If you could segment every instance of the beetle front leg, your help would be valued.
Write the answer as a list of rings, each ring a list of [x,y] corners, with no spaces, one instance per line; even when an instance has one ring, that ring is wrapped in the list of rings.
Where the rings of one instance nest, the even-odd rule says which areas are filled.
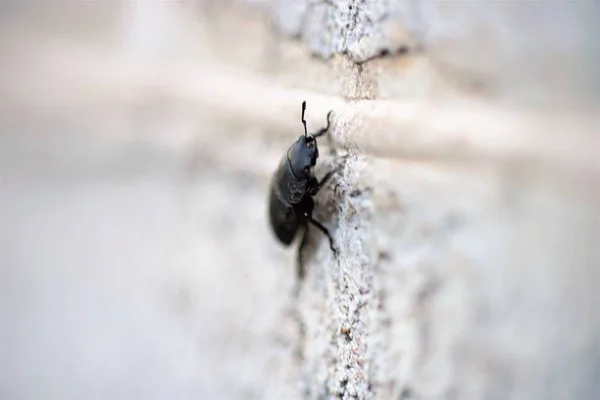
[[[326,118],[327,118],[327,126],[323,128],[322,128],[313,134],[312,135],[315,139],[329,131],[330,125],[330,119],[331,115],[333,112],[333,110],[332,110],[330,111],[329,111]]]
[[[326,118],[327,118],[327,126],[314,133],[313,136],[315,138],[319,137],[325,134],[325,133],[329,133],[327,136],[327,138],[329,146],[329,153],[334,156],[336,155],[336,151],[332,136],[329,132],[330,127],[331,123],[331,116],[334,110],[330,110],[332,111],[329,111]]]

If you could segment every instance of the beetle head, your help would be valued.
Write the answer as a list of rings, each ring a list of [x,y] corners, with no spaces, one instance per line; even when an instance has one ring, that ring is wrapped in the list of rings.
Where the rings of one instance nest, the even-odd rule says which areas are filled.
[[[287,156],[291,169],[295,177],[299,179],[309,179],[313,174],[312,168],[315,166],[319,153],[316,139],[311,135],[307,135],[305,136],[300,136],[298,140],[292,145],[288,151]]]

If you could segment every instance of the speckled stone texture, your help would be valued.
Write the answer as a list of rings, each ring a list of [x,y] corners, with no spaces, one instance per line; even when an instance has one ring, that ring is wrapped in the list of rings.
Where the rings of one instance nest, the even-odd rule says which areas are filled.
[[[274,2],[274,20],[278,28],[285,34],[301,37],[313,52],[327,58],[337,53],[345,53],[356,61],[363,61],[384,51],[393,53],[415,47],[417,42],[412,30],[405,24],[398,24],[398,21],[410,22],[415,32],[420,28],[413,23],[418,22],[417,14],[421,7],[418,2],[378,1],[351,1],[324,1]]]
[[[300,38],[312,53],[327,59],[336,54],[343,54],[355,62],[360,63],[381,56],[401,54],[407,52],[423,52],[436,62],[451,69],[452,74],[490,91],[519,98],[520,102],[560,103],[565,106],[578,102],[600,101],[600,82],[595,72],[600,65],[600,32],[595,21],[598,11],[597,3],[591,1],[569,2],[470,2],[426,1],[302,0],[296,1],[274,0],[263,2],[276,27],[284,34]],[[539,91],[562,99],[540,99]]]

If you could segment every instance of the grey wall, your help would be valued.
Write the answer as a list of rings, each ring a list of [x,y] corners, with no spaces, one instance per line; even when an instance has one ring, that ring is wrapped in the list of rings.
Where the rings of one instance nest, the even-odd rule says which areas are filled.
[[[191,3],[147,2],[4,5],[0,38],[0,397],[4,399],[251,399],[342,398],[407,399],[594,399],[600,396],[598,293],[600,218],[599,202],[598,36],[592,2],[512,2],[206,1]],[[317,230],[313,232],[306,252],[307,274],[296,296],[295,247],[282,248],[269,229],[266,208],[270,178],[285,149],[301,133],[300,104],[306,99],[309,130],[321,128],[330,109],[334,110],[332,136],[339,154],[349,154],[341,169],[319,195],[316,217],[329,227],[341,253],[336,259]],[[337,163],[322,140],[319,176]]]

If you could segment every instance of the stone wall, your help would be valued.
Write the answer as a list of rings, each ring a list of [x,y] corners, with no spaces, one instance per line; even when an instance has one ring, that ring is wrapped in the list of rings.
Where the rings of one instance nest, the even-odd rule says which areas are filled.
[[[600,220],[598,35],[593,2],[541,2],[259,1],[236,1],[87,3],[3,6],[0,73],[0,238],[0,397],[4,399],[188,399],[368,398],[373,399],[594,399],[600,397],[598,293]],[[306,99],[309,131],[322,127],[328,110],[333,110],[332,138],[339,154],[348,154],[341,170],[319,194],[315,216],[329,228],[341,253],[335,258],[321,233],[311,230],[305,278],[296,294],[296,246],[283,249],[270,231],[266,211],[270,179],[284,151],[301,132],[300,105]],[[336,164],[323,139],[318,176]]]

